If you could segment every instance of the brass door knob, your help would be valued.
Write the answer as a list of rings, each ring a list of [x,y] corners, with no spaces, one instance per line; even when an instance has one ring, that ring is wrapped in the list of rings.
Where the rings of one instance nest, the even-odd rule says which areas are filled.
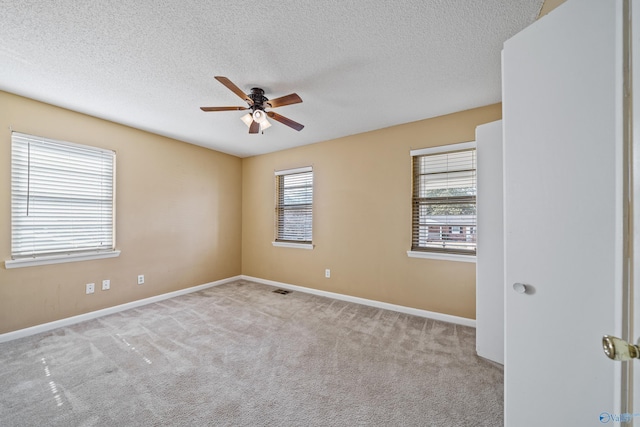
[[[626,341],[619,338],[606,335],[603,335],[602,342],[604,352],[610,359],[618,361],[624,361],[636,358],[640,358],[640,348],[636,345],[630,344]]]

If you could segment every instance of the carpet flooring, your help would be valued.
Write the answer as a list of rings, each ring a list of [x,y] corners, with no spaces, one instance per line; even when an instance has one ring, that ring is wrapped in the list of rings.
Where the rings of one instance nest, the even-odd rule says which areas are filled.
[[[475,355],[475,329],[299,292],[277,294],[272,287],[242,280],[9,342],[0,344],[0,426],[486,426],[503,425],[503,368]]]

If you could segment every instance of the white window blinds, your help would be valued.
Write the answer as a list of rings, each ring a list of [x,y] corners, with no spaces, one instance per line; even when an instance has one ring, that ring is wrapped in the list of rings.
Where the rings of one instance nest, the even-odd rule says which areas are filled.
[[[111,151],[12,132],[11,201],[12,235],[11,250],[13,259],[42,256],[113,250],[115,245],[114,210],[114,187],[115,153]]]
[[[309,167],[276,172],[276,242],[312,243],[312,217],[313,185],[313,170]]]
[[[432,251],[476,255],[476,150],[472,148],[458,151],[438,152],[434,154],[413,155],[413,196],[412,251]]]

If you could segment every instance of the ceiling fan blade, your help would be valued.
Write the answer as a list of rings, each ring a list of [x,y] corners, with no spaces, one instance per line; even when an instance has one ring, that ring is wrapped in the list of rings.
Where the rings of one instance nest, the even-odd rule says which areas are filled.
[[[303,101],[296,93],[293,93],[288,95],[273,99],[266,101],[272,108],[293,104],[300,103]]]
[[[201,110],[206,112],[215,111],[233,111],[246,110],[249,108],[247,107],[200,107]]]
[[[251,124],[249,129],[249,133],[252,134],[259,133],[260,128],[260,124],[254,120]]]
[[[275,120],[288,126],[298,131],[302,130],[305,126],[281,115],[271,111],[270,111],[266,114],[270,117]]]
[[[215,76],[215,79],[224,85],[238,96],[244,100],[250,104],[248,105],[253,105],[253,100],[232,82],[228,78],[221,76]]]

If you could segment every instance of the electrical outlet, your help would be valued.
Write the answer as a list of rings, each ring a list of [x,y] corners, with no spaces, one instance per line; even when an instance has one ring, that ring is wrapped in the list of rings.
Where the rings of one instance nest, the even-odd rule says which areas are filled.
[[[325,269],[325,278],[330,278],[331,274],[330,269]]]
[[[138,275],[138,279],[137,283],[140,285],[145,283],[145,280],[144,275]]]
[[[94,293],[95,288],[95,284],[93,283],[90,283],[86,284],[86,294],[90,294]]]
[[[110,280],[108,279],[102,281],[102,290],[109,290],[110,288]]]

